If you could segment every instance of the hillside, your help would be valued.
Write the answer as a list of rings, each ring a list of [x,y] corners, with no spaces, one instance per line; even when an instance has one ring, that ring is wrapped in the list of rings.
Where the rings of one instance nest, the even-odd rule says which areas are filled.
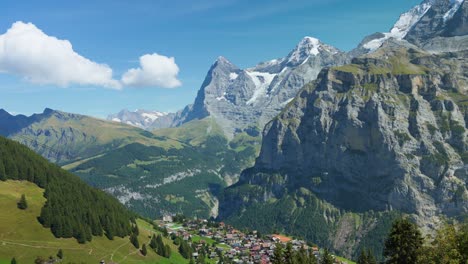
[[[173,254],[170,259],[166,259],[149,250],[147,257],[142,257],[126,237],[109,240],[105,237],[95,237],[90,243],[80,244],[74,239],[58,239],[54,237],[50,230],[41,226],[37,219],[46,200],[43,196],[44,190],[29,182],[8,180],[10,181],[0,182],[0,210],[4,213],[0,217],[0,262],[9,264],[12,257],[16,258],[19,263],[33,263],[37,256],[41,256],[45,258],[56,255],[59,249],[63,250],[64,256],[63,263],[99,263],[102,259],[108,263],[113,261],[120,264],[125,263],[187,263],[178,253],[175,246],[171,244]],[[157,232],[146,222],[138,219],[140,234],[138,238],[140,242],[148,244],[150,235]],[[22,211],[15,206],[22,193],[26,195],[29,209]],[[171,242],[165,239],[165,243]]]
[[[64,166],[69,170],[83,178],[87,182],[112,194],[131,209],[148,217],[155,217],[171,212],[207,218],[211,216],[217,216],[218,206],[217,196],[220,190],[236,181],[241,170],[253,164],[253,158],[258,152],[258,138],[242,133],[236,136],[234,140],[230,142],[223,136],[223,132],[211,118],[200,120],[195,120],[176,128],[161,129],[154,132],[156,138],[167,140],[174,144],[175,148],[167,149],[155,146],[147,146],[137,143],[130,144],[118,149],[85,161]]]
[[[0,135],[16,140],[26,145],[51,161],[61,164],[88,158],[113,150],[130,143],[140,143],[146,145],[156,145],[164,147],[172,147],[171,142],[165,142],[154,138],[152,134],[144,130],[120,123],[102,120],[82,115],[67,113],[49,109],[45,109],[43,113],[33,115],[28,117],[20,115],[16,116],[11,115],[4,111],[0,111]]]
[[[48,162],[24,146],[16,142],[0,137],[0,210],[4,212],[0,218],[0,260],[7,261],[13,257],[30,263],[38,256],[48,257],[57,254],[58,250],[63,249],[67,261],[85,261],[89,263],[96,262],[102,259],[113,260],[122,263],[127,260],[149,261],[151,263],[159,257],[152,253],[146,258],[139,256],[137,249],[131,245],[128,237],[132,232],[132,223],[138,224],[140,232],[139,239],[143,244],[153,231],[151,225],[141,220],[136,220],[135,215],[130,212],[115,199],[101,191],[91,188],[77,177]],[[24,194],[29,206],[24,210],[20,210],[17,206],[19,198]],[[174,258],[180,256],[174,253]]]

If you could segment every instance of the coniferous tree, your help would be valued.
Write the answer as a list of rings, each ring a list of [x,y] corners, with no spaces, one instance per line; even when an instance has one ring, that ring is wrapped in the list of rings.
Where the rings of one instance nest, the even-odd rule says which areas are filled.
[[[138,249],[140,247],[139,244],[138,238],[136,234],[132,233],[130,236],[130,241],[133,245],[134,247]]]
[[[0,181],[6,181],[7,179],[6,173],[5,171],[5,167],[1,159],[0,162]]]
[[[145,244],[142,245],[141,254],[144,256],[148,255],[147,254],[147,249]]]
[[[388,237],[385,242],[384,255],[386,258],[386,263],[391,264],[408,264],[417,263],[419,258],[423,241],[422,235],[416,225],[407,219],[397,219],[393,224],[392,228]]]
[[[294,256],[293,258],[293,253],[292,244],[287,242],[286,249],[284,252],[284,263],[287,264],[293,264]]]
[[[59,259],[63,259],[64,255],[62,249],[59,249],[58,254],[57,252],[57,256]]]
[[[16,258],[13,257],[10,263],[13,264],[17,264]]]
[[[306,250],[302,247],[298,250],[300,251],[295,252],[294,257],[294,262],[292,263],[302,263],[307,264],[308,262],[308,258]]]
[[[467,221],[461,226],[458,235],[457,233],[457,238],[459,251],[462,255],[462,259],[461,263],[468,263],[468,218]]]
[[[325,249],[322,255],[320,260],[320,264],[334,264],[334,260],[333,256],[329,253],[328,249]]]
[[[28,204],[26,198],[27,197],[23,194],[22,193],[20,200],[17,204],[17,207],[22,210],[24,210],[28,208]]]
[[[368,257],[367,252],[363,249],[362,248],[360,254],[356,263],[359,264],[368,264]]]
[[[277,243],[275,248],[274,251],[273,255],[271,259],[272,264],[281,264],[285,263],[284,256],[284,249],[282,244],[281,243]]]
[[[151,248],[156,251],[157,247],[156,236],[155,237],[154,233],[152,237],[149,245],[150,247]]]
[[[374,255],[371,251],[372,250],[368,249],[367,254],[367,258],[368,264],[377,264],[377,261]]]
[[[308,262],[306,263],[311,264],[318,264],[318,261],[315,255],[314,254],[313,250],[310,247],[308,257]]]
[[[164,253],[165,253],[164,257],[169,258],[170,258],[171,254],[171,249],[169,245],[165,245],[165,249]]]

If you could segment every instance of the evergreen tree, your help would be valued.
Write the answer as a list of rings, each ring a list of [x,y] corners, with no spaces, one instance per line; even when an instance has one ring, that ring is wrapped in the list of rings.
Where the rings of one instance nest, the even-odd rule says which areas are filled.
[[[461,227],[458,234],[457,233],[457,238],[459,251],[462,255],[462,259],[461,263],[468,263],[468,220],[467,222],[466,221]]]
[[[410,264],[417,263],[423,243],[423,239],[419,230],[415,224],[411,222],[407,219],[397,219],[393,224],[392,228],[388,237],[385,242],[384,255],[386,258],[386,263],[391,264]]]
[[[24,210],[28,208],[28,205],[25,194],[22,194],[20,200],[17,204],[17,206],[19,209]]]
[[[368,256],[365,250],[363,249],[362,248],[360,254],[356,263],[359,264],[368,264]]]
[[[334,260],[333,256],[329,253],[328,249],[325,249],[322,255],[320,260],[320,264],[334,264]]]
[[[287,243],[286,248],[286,250],[284,252],[284,263],[287,264],[293,264],[294,259],[292,245],[291,243]]]
[[[130,236],[130,241],[133,245],[134,247],[138,249],[140,247],[139,244],[138,238],[137,235],[136,236],[133,232]]]
[[[294,259],[294,263],[300,263],[307,264],[308,262],[308,258],[306,250],[305,251],[304,247],[301,247],[295,254]]]
[[[186,259],[190,259],[192,256],[192,250],[191,248],[185,240],[182,240],[182,241],[179,247],[179,253]]]
[[[437,231],[436,236],[428,253],[433,260],[437,260],[437,263],[462,263],[462,255],[459,251],[459,242],[457,238],[457,231],[454,225],[446,224]]]
[[[195,264],[195,263],[192,257],[191,256],[189,263],[190,264]]]
[[[132,226],[132,233],[136,235],[137,237],[139,234],[139,230],[137,225],[136,224]]]
[[[377,261],[374,255],[371,251],[372,250],[368,249],[367,254],[367,258],[368,264],[377,264]]]
[[[309,250],[308,262],[306,263],[311,264],[318,264],[318,261],[316,257],[313,253],[313,251],[314,250],[310,249]]]
[[[13,264],[17,264],[16,258],[13,257],[10,263]]]
[[[156,236],[155,237],[154,233],[152,237],[149,245],[150,247],[151,248],[156,251],[157,247]]]
[[[281,243],[277,243],[275,248],[274,251],[273,255],[271,259],[271,263],[274,264],[281,264],[285,263],[284,260],[284,249],[282,244]]]
[[[144,256],[148,255],[147,254],[147,249],[145,244],[142,245],[141,254]]]
[[[57,256],[59,259],[63,259],[64,255],[62,249],[59,249],[58,254],[57,252]]]
[[[7,179],[6,173],[5,171],[5,167],[1,159],[0,162],[0,181],[6,181]]]
[[[164,257],[169,258],[170,258],[171,254],[171,249],[169,245],[165,245],[165,250],[164,254],[165,253]]]

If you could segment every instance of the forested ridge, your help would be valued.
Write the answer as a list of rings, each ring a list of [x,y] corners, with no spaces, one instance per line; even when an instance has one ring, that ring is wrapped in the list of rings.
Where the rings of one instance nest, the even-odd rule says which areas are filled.
[[[75,238],[81,243],[91,241],[92,237],[105,235],[111,240],[114,236],[123,237],[131,234],[131,223],[135,221],[135,215],[129,211],[113,197],[89,186],[76,176],[51,163],[20,143],[0,137],[0,180],[24,180],[34,183],[45,190],[43,195],[47,200],[38,219],[44,227],[51,228],[52,233],[58,238]]]

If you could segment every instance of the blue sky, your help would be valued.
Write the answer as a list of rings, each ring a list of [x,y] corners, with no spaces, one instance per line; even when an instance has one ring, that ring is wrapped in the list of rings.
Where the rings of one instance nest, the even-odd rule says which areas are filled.
[[[140,67],[139,58],[146,54],[158,54],[174,58],[178,69],[177,79],[182,85],[172,82],[176,88],[166,88],[144,85],[134,80],[128,86],[124,85],[117,89],[101,78],[93,83],[80,83],[72,82],[61,85],[45,80],[56,73],[39,78],[44,69],[34,71],[36,81],[27,80],[17,72],[30,71],[18,66],[9,73],[0,73],[0,107],[14,113],[29,114],[42,111],[45,107],[100,117],[104,117],[125,108],[132,110],[137,108],[166,111],[177,111],[193,101],[209,67],[218,56],[222,55],[240,67],[249,67],[263,61],[285,56],[305,36],[312,36],[345,51],[352,49],[367,35],[379,31],[388,31],[401,13],[421,2],[417,0],[401,0],[383,1],[361,0],[357,1],[345,0],[202,0],[198,1],[180,0],[165,1],[161,0],[117,0],[69,1],[1,0],[0,5],[0,34],[4,34],[17,21],[29,22],[49,36],[68,41],[73,45],[73,51],[94,63],[91,72],[112,69],[113,78],[117,80],[130,69]],[[36,41],[28,41],[28,45],[35,48]],[[28,67],[36,67],[39,61],[33,61]],[[45,63],[49,62],[49,55],[45,54]],[[95,66],[106,63],[107,67]],[[16,57],[10,56],[14,62]],[[172,65],[170,60],[164,61]]]

